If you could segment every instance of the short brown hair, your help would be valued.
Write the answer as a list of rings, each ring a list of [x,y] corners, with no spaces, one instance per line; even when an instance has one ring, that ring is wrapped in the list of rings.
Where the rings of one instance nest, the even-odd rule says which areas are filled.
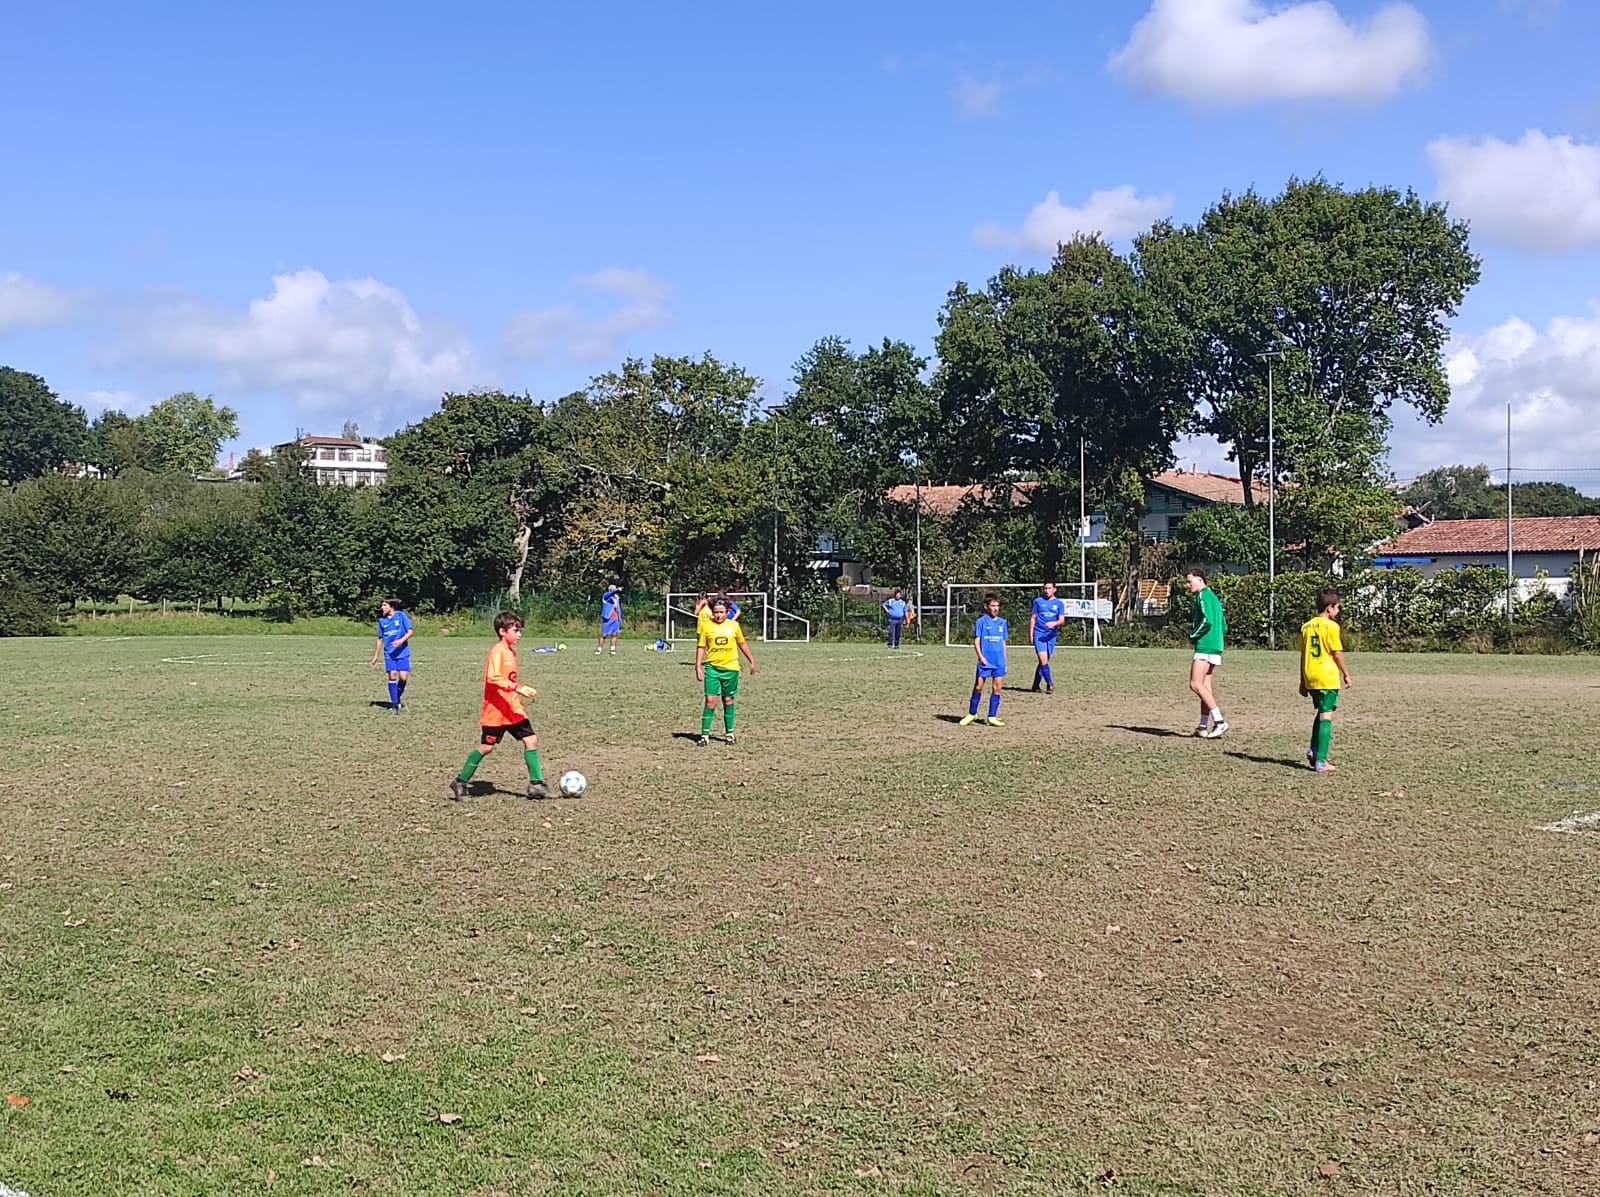
[[[996,594],[991,592],[985,595],[983,602],[984,607],[991,603],[999,603],[1001,598]]]
[[[1204,568],[1197,566],[1186,567],[1185,576],[1195,576],[1200,578],[1204,582],[1208,582],[1208,575]]]
[[[1338,590],[1331,588],[1325,588],[1318,591],[1317,598],[1317,609],[1319,614],[1334,605],[1342,602],[1342,596]]]
[[[503,610],[496,615],[493,622],[497,636],[509,628],[520,628],[525,625],[523,618],[515,611]]]

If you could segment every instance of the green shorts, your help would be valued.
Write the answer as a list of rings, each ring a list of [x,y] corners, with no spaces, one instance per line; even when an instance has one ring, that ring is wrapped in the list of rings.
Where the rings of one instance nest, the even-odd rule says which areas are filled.
[[[737,696],[741,671],[734,669],[727,669],[707,664],[704,667],[704,694],[708,697],[721,697],[725,699],[731,699]]]
[[[1308,693],[1318,714],[1335,712],[1337,708],[1340,694],[1339,689],[1310,689]]]

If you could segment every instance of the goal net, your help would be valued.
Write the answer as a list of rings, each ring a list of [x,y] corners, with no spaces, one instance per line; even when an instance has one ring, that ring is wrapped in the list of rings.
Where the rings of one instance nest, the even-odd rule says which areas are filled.
[[[772,603],[767,591],[728,592],[727,598],[738,607],[737,615],[747,635],[769,642],[793,641],[809,642],[811,638],[811,622]],[[666,597],[664,638],[669,641],[692,642],[696,639],[697,616],[694,609],[700,592],[669,592]]]
[[[1041,583],[948,583],[945,588],[945,643],[946,647],[971,646],[976,618],[984,613],[982,605],[985,594],[995,593],[1001,600],[1001,614],[1008,622],[1011,644],[1027,647],[1027,626],[1033,598],[1043,592]],[[1067,619],[1082,621],[1085,642],[1095,647],[1101,647],[1101,624],[1111,622],[1114,613],[1112,600],[1101,597],[1098,582],[1056,583],[1057,597],[1065,602]],[[1065,625],[1057,637],[1068,634]]]

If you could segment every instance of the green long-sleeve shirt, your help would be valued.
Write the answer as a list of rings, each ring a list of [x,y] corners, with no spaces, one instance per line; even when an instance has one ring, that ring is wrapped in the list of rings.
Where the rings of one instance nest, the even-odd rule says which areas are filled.
[[[1226,621],[1221,602],[1215,592],[1207,586],[1198,591],[1199,609],[1198,620],[1190,635],[1196,651],[1209,654],[1219,654],[1223,652]]]

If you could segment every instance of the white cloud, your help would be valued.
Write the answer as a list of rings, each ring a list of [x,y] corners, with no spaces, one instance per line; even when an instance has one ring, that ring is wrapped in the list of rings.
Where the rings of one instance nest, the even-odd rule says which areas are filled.
[[[1426,20],[1417,9],[1406,3],[1389,4],[1364,22],[1346,21],[1330,0],[1308,0],[1271,9],[1259,0],[1154,0],[1147,14],[1134,26],[1127,44],[1112,54],[1108,66],[1141,90],[1173,96],[1197,104],[1236,105],[1271,100],[1325,100],[1360,104],[1379,102],[1419,79],[1434,56]]]
[[[1541,331],[1515,316],[1477,335],[1453,339],[1446,356],[1452,401],[1440,425],[1430,428],[1417,421],[1397,429],[1391,459],[1396,474],[1404,479],[1440,465],[1485,463],[1497,468],[1505,459],[1506,403],[1512,404],[1513,464],[1521,470],[1556,470],[1600,464],[1600,303],[1594,303],[1588,315],[1556,317]],[[1600,483],[1600,475],[1568,475],[1565,480],[1591,489]]]
[[[1473,232],[1520,249],[1547,254],[1600,245],[1600,145],[1577,142],[1567,136],[1550,136],[1531,128],[1514,145],[1490,136],[1477,141],[1464,138],[1441,138],[1427,145],[1427,155],[1438,182],[1438,195],[1471,223]]]
[[[400,290],[371,278],[331,280],[315,269],[273,276],[271,294],[252,300],[244,311],[186,296],[155,297],[129,319],[124,341],[114,356],[151,364],[189,369],[206,366],[215,370],[222,390],[288,394],[304,407],[379,410],[392,403],[436,398],[444,392],[485,382],[467,338],[450,324],[420,317]]]
[[[980,117],[992,115],[997,109],[999,101],[1005,90],[1005,84],[999,79],[981,81],[963,71],[958,75],[953,94],[958,111],[967,117]]]
[[[1058,191],[1050,190],[1043,201],[1035,205],[1018,228],[991,223],[982,224],[973,230],[973,238],[979,245],[1007,250],[1053,255],[1059,243],[1071,240],[1075,235],[1098,233],[1110,239],[1127,237],[1146,230],[1151,224],[1171,213],[1174,203],[1171,195],[1139,197],[1133,186],[1125,184],[1111,189],[1094,191],[1080,207],[1062,205]]]
[[[619,356],[623,341],[633,333],[667,325],[672,321],[670,284],[642,270],[611,268],[573,280],[582,290],[622,301],[608,311],[590,315],[570,303],[515,313],[502,330],[502,343],[510,355],[528,361],[558,360],[573,364],[590,364]]]
[[[0,273],[0,334],[23,329],[44,327],[69,323],[77,316],[84,300],[84,294],[32,279],[15,272]]]

